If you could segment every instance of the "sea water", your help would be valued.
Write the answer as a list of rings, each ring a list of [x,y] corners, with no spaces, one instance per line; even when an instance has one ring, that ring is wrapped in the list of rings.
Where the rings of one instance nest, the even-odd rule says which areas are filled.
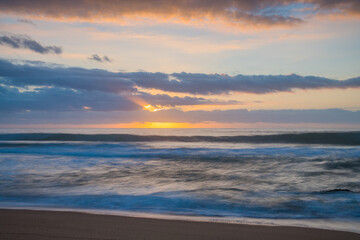
[[[154,214],[181,218],[224,219],[231,221],[274,223],[298,222],[306,226],[313,226],[316,221],[323,223],[322,227],[356,231],[360,226],[360,132],[341,129],[282,130],[266,129],[30,129],[0,129],[0,207],[67,209],[87,211],[120,212],[139,214]]]

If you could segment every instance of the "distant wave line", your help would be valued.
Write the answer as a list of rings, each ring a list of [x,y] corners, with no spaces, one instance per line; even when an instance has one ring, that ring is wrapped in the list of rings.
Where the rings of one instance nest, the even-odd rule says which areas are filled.
[[[311,132],[309,133],[300,133],[282,134],[264,135],[242,136],[172,136],[150,135],[115,134],[75,134],[53,133],[28,133],[6,134],[0,134],[0,141],[68,141],[111,142],[180,142],[218,142],[241,143],[257,143],[261,144],[270,143],[308,144],[320,144],[343,145],[356,146],[360,145],[360,132]]]

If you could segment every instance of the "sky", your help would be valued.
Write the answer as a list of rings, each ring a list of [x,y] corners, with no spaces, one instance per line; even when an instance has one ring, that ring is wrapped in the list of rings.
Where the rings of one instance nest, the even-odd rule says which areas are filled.
[[[247,128],[268,127],[319,127],[360,128],[360,1],[356,0],[187,0],[110,0],[106,1],[84,0],[0,0],[0,128],[36,128],[40,127],[57,128],[75,127],[96,128],[147,127],[151,128],[174,127],[243,127]]]

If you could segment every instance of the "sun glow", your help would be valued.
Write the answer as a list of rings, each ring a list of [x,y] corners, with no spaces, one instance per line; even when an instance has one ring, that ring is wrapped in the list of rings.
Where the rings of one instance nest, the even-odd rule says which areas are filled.
[[[143,107],[145,111],[146,110],[151,111],[152,112],[156,110],[153,106],[149,104],[150,105],[147,105]]]
[[[190,124],[186,123],[182,123],[168,122],[147,122],[143,124],[139,127],[148,128],[189,128]]]
[[[149,104],[150,105],[146,105],[142,107],[144,108],[142,109],[147,110],[151,112],[154,112],[162,110],[165,110],[170,109],[168,107],[160,106],[159,105],[153,106]]]
[[[181,122],[133,122],[131,123],[123,123],[115,124],[103,125],[100,127],[111,128],[217,128],[222,127],[220,128],[229,127],[233,127],[233,125],[232,124],[228,124],[212,122],[193,123]],[[237,124],[236,127],[243,127],[243,124]],[[97,125],[97,129],[101,126]]]
[[[183,122],[184,123],[172,122],[135,122],[131,123],[126,123],[114,124],[104,125],[101,127],[112,128],[192,128],[196,125],[189,123]],[[199,127],[198,126],[198,125],[195,126]]]

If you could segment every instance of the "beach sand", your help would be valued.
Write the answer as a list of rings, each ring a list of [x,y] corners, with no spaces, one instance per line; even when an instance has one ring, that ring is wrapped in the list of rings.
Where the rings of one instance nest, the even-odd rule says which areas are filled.
[[[272,240],[309,240],[313,239],[320,240],[350,240],[355,239],[360,240],[360,234],[347,232],[315,229],[310,228],[275,226],[267,226],[203,222],[197,222],[174,220],[165,220],[145,218],[92,214],[73,212],[51,211],[25,210],[5,210],[0,210],[0,239],[5,239],[9,240],[18,239],[34,240],[53,239],[110,239],[149,240],[155,239],[159,240],[196,239],[202,239],[206,240],[217,239],[221,240],[230,239],[261,240],[267,239]]]

